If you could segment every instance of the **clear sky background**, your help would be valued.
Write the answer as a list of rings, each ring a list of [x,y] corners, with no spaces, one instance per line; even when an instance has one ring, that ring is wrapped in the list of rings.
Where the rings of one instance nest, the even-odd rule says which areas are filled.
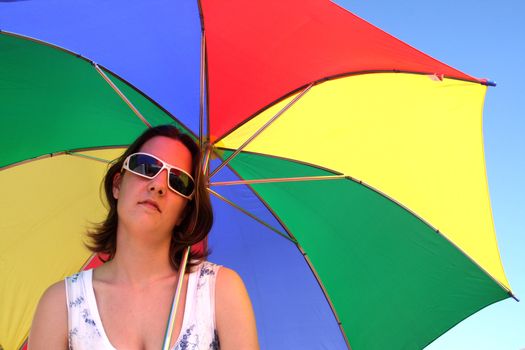
[[[525,125],[525,86],[523,82],[525,74],[525,0],[500,1],[476,0],[402,1],[372,0],[364,1],[337,0],[337,3],[364,19],[431,56],[468,74],[478,77],[487,78],[497,83],[497,87],[489,87],[486,97],[483,119],[485,158],[494,220],[500,253],[506,274],[514,293],[521,301],[510,299],[491,305],[466,319],[426,348],[428,350],[520,350],[525,349]]]

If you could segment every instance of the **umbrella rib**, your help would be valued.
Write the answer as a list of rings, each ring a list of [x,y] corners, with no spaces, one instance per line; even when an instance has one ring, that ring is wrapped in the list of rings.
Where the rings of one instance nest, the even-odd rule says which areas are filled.
[[[69,155],[81,155],[72,151],[61,151],[59,152],[49,153],[38,156],[28,159],[14,163],[13,163],[0,167],[0,171],[6,170],[11,168],[32,162],[58,156]],[[100,146],[102,147],[82,148],[78,150],[90,151],[95,150],[113,149],[120,148],[125,149],[125,146]],[[81,156],[86,156],[86,158],[91,158],[102,161],[108,163],[111,161],[102,158],[98,159],[94,157],[86,155]]]
[[[328,296],[328,292],[321,281],[321,279],[318,274],[310,260],[307,254],[298,243],[297,246],[307,263],[307,264],[318,283],[330,307],[338,325],[349,350],[352,350],[349,340],[345,331],[344,331],[342,323],[331,300]]]
[[[97,161],[102,162],[108,164],[112,162],[109,160],[97,157],[84,154],[80,153],[73,152],[69,151],[65,151],[65,154],[68,155],[75,156],[88,159]]]
[[[248,180],[226,181],[211,182],[209,186],[223,186],[245,184],[258,184],[267,183],[290,182],[313,181],[334,180],[345,179],[348,177],[345,175],[328,175],[326,176],[314,176],[296,177],[278,178],[256,179]]]
[[[248,185],[248,187],[252,192],[261,202],[274,217],[281,225],[288,234],[289,239],[293,240],[297,248],[305,260],[308,266],[312,272],[326,299],[336,320],[343,337],[347,345],[349,350],[352,349],[348,338],[343,328],[342,323],[336,310],[328,294],[326,289],[309,258],[307,254],[286,225],[272,208],[253,187]],[[234,174],[240,177],[240,175],[234,169],[229,166]],[[346,177],[347,179],[356,181],[349,177]]]
[[[432,72],[416,71],[393,69],[378,69],[372,70],[349,71],[318,78],[310,84],[316,85],[321,84],[331,80],[367,74],[388,73],[395,73],[421,75],[428,76],[432,78],[437,78],[438,82],[443,78],[462,82],[478,83],[487,86],[496,86],[496,83],[490,80],[473,78],[475,80],[472,80],[450,76],[444,76],[442,77]],[[224,139],[242,126],[250,121],[266,110],[300,91],[304,85],[288,92],[259,109],[252,114],[245,118],[239,123],[233,126],[225,133],[213,141],[217,143]]]
[[[210,174],[210,178],[212,177],[220,170],[225,166],[235,157],[254,139],[259,135],[268,127],[279,117],[286,111],[291,107],[311,89],[314,83],[310,83],[307,87],[302,90],[300,94],[299,94],[291,101],[278,112],[260,128],[249,138],[232,154],[223,162]]]
[[[254,215],[226,198],[213,190],[209,188],[208,187],[208,191],[213,195],[218,198],[247,215],[269,229],[278,234],[284,238],[294,243],[294,244],[298,244],[298,242],[293,238],[291,238],[287,235],[269,224],[262,220],[258,218]]]
[[[317,164],[312,163],[288,157],[271,154],[267,154],[258,152],[250,151],[244,151],[243,154],[246,154],[259,156],[277,159],[295,163],[308,166],[317,169],[338,175],[342,175],[342,173],[333,169],[321,166]],[[222,147],[218,147],[215,149],[230,151],[234,151],[233,148]]]
[[[184,132],[190,135],[197,137],[191,129],[190,129],[176,117],[149,96],[135,86],[133,84],[106,67],[104,65],[96,63],[90,59],[79,54],[57,45],[44,41],[19,34],[9,32],[0,30],[0,34],[18,38],[30,41],[56,49],[65,53],[76,57],[82,60],[87,62],[100,70],[99,72],[109,84],[113,84],[111,80],[106,80],[107,76],[105,75],[103,71],[109,72],[114,76],[133,89],[143,97],[152,103],[158,108],[168,115],[168,117],[184,128]]]
[[[133,84],[101,64],[96,65],[107,72],[109,72],[114,76],[133,89],[144,98],[153,104],[175,122],[182,127],[184,132],[191,136],[192,136],[196,139],[198,136],[180,120],[165,108],[149,96],[135,86]],[[90,60],[79,55],[71,52],[71,53],[80,57],[86,60],[91,64],[95,64]],[[55,48],[61,49],[59,46]]]
[[[109,78],[98,65],[99,64],[93,63],[93,65],[97,71],[103,78],[111,87],[121,98],[142,122],[149,128],[151,128],[151,124],[146,120],[138,110],[131,102]]]

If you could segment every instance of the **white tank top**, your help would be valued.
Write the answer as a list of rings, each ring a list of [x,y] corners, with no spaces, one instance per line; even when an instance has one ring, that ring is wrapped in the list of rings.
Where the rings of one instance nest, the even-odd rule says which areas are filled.
[[[187,291],[182,327],[178,338],[172,350],[219,350],[219,342],[215,324],[215,282],[217,273],[220,266],[209,262],[204,262],[195,267],[195,271],[190,273]],[[109,350],[116,350],[111,344],[103,328],[96,302],[92,281],[92,270],[87,270],[65,278],[68,315],[68,333],[69,349],[76,350],[94,349]]]

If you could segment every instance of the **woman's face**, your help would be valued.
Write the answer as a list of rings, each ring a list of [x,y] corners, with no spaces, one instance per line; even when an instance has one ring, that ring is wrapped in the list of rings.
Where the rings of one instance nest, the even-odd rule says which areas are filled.
[[[169,189],[167,182],[167,170],[165,169],[153,179],[144,178],[128,171],[124,171],[114,177],[113,196],[118,199],[117,210],[119,221],[119,228],[126,227],[126,231],[141,232],[147,233],[151,236],[161,238],[171,237],[172,228],[182,222],[184,210],[188,200]],[[182,142],[163,136],[156,136],[145,143],[139,151],[151,154],[169,164],[182,169],[191,174],[192,170],[192,155]]]

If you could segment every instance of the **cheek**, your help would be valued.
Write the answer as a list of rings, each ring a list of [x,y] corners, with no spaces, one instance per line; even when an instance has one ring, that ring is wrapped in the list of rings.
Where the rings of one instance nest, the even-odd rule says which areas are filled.
[[[113,194],[115,199],[117,199],[117,212],[120,217],[128,212],[132,210],[137,197],[136,190],[138,188],[138,184],[133,182],[134,179],[128,179],[124,177],[118,186],[113,187]]]
[[[186,210],[186,203],[181,203],[181,204],[175,207],[173,214],[175,226],[178,226],[184,219],[187,215]]]
[[[125,222],[129,221],[130,213],[130,208],[128,208],[128,202],[127,204],[125,192],[119,192],[119,197],[116,204],[116,208],[117,214],[119,221]]]

